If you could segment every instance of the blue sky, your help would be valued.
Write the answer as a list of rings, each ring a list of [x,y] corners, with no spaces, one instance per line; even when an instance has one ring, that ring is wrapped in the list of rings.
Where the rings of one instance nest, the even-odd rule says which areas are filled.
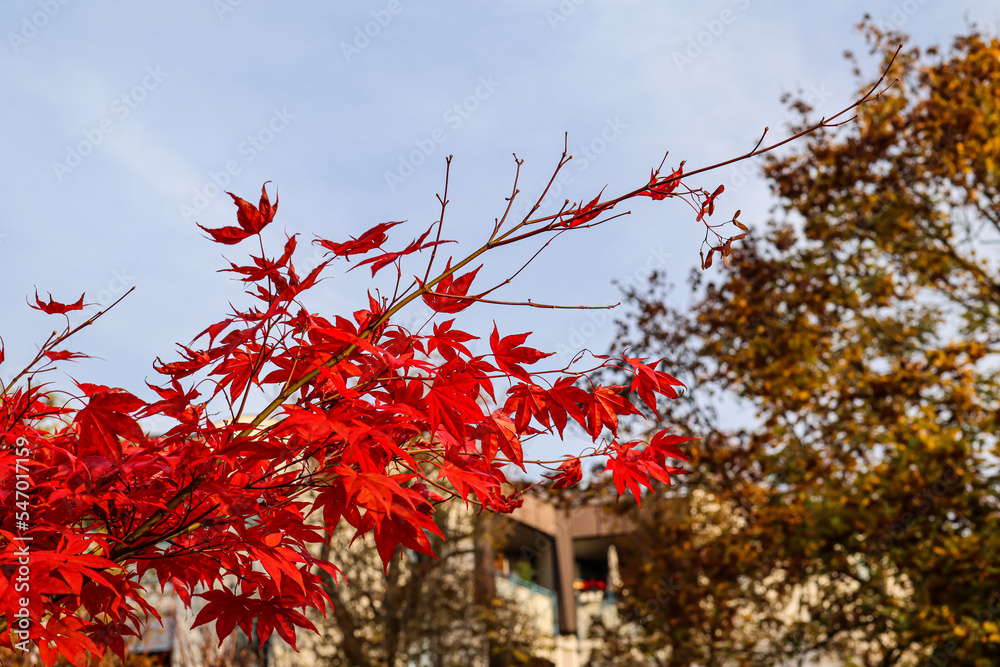
[[[455,254],[486,237],[512,186],[513,152],[525,160],[520,189],[525,197],[539,192],[559,157],[565,131],[576,160],[566,169],[572,180],[561,197],[589,201],[605,184],[609,195],[640,186],[668,149],[671,168],[683,159],[696,168],[748,151],[766,124],[777,139],[786,114],[780,95],[801,89],[814,96],[817,113],[830,113],[852,102],[857,85],[841,52],[867,53],[854,26],[866,12],[913,35],[917,44],[946,44],[972,20],[994,35],[1000,25],[1000,6],[994,0],[825,2],[576,0],[432,3],[407,0],[343,3],[242,0],[91,2],[80,0],[7,0],[0,7],[0,80],[3,86],[0,144],[0,260],[4,269],[0,303],[0,332],[8,352],[0,377],[10,378],[55,324],[24,303],[36,287],[64,301],[80,295],[105,306],[134,285],[134,293],[69,346],[99,358],[65,366],[52,379],[72,377],[142,392],[154,361],[220,318],[241,290],[222,273],[223,255],[237,259],[244,247],[225,248],[206,241],[194,222],[213,227],[233,224],[235,209],[221,188],[255,201],[264,180],[280,193],[280,211],[266,238],[276,248],[286,232],[342,240],[382,221],[407,219],[394,238],[405,243],[436,219],[446,154],[454,154],[446,234],[462,242]],[[665,269],[680,281],[696,263],[703,230],[682,202],[666,201],[632,206],[632,214],[603,228],[562,238],[498,298],[593,306],[618,301],[612,281],[641,282],[651,268]],[[564,362],[580,346],[601,352],[611,339],[613,313],[481,307],[463,313],[460,323],[486,339],[495,319],[504,333],[534,331],[535,347],[559,351]],[[728,185],[716,217],[727,218],[738,208],[753,230],[766,223],[773,202],[753,165],[708,174],[691,185]],[[366,303],[367,276],[360,271],[345,276],[335,271],[308,304],[326,314],[348,313]],[[481,276],[502,279],[527,248],[489,260]],[[314,252],[303,242],[300,267]]]

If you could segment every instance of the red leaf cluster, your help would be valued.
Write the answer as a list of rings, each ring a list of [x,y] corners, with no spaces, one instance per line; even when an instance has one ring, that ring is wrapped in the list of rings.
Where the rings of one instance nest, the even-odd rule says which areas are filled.
[[[425,293],[422,298],[425,304],[437,313],[458,313],[472,305],[478,297],[469,297],[468,292],[475,277],[482,265],[456,278],[451,271],[451,263],[450,258],[446,268],[446,276],[435,287],[434,292]]]
[[[85,295],[82,294],[80,298],[75,302],[71,304],[65,304],[54,301],[50,293],[48,302],[43,302],[38,295],[36,289],[35,297],[36,305],[29,304],[30,307],[44,312],[47,314],[64,314],[74,311],[83,309],[85,305],[83,301]]]
[[[373,539],[385,567],[401,548],[430,554],[435,505],[451,497],[489,511],[511,512],[523,502],[506,477],[508,466],[526,467],[525,438],[544,431],[561,436],[571,422],[597,443],[619,490],[636,492],[683,470],[667,465],[667,458],[684,458],[672,437],[657,435],[643,451],[618,441],[620,418],[639,414],[632,394],[654,409],[657,397],[673,398],[678,380],[637,358],[607,361],[633,373],[631,387],[594,385],[587,372],[539,367],[551,355],[528,345],[529,332],[502,335],[495,322],[487,350],[477,353],[470,344],[478,338],[445,319],[414,332],[395,322],[396,311],[419,298],[435,313],[459,314],[489,293],[469,294],[480,267],[462,271],[481,251],[431,276],[432,254],[425,277],[404,288],[398,282],[391,299],[371,294],[351,316],[325,316],[309,310],[300,297],[317,286],[330,263],[368,254],[353,267],[371,265],[372,275],[391,265],[400,280],[404,258],[448,243],[428,230],[397,252],[383,250],[396,223],[387,221],[348,241],[315,240],[329,256],[303,277],[295,269],[296,235],[289,236],[274,257],[265,252],[225,268],[244,286],[249,301],[208,326],[170,360],[154,363],[163,384],[149,384],[149,401],[122,389],[79,381],[68,404],[33,378],[57,363],[85,356],[61,348],[72,327],[45,344],[32,364],[19,375],[32,381],[0,391],[0,619],[9,631],[22,607],[17,568],[25,543],[32,553],[30,617],[23,639],[37,645],[48,665],[59,654],[77,666],[109,647],[121,654],[124,637],[140,633],[150,609],[138,581],[151,570],[189,605],[194,595],[206,600],[195,624],[215,622],[222,638],[238,626],[264,640],[273,632],[294,645],[295,627],[312,628],[303,611],[330,605],[319,572],[340,576],[334,565],[317,561],[310,547],[341,524],[352,526],[356,539]],[[262,232],[278,210],[263,187],[257,206],[233,195],[238,225],[204,230],[217,244],[232,245]],[[582,479],[580,458],[571,456],[550,476],[556,489],[572,486]],[[599,196],[573,214],[568,227],[581,226],[612,207]],[[83,297],[70,305],[36,296],[33,308],[61,315],[83,309]],[[146,434],[140,422],[153,417],[167,425],[154,437]],[[271,403],[252,419],[243,410],[253,397]],[[22,636],[4,631],[0,645],[12,646]]]
[[[565,222],[565,226],[571,228],[578,227],[596,218],[601,214],[613,208],[615,203],[599,204],[600,197],[604,190],[603,188],[600,194],[586,205],[581,207],[575,211],[572,218]]]
[[[267,194],[265,184],[262,188],[259,204],[255,207],[250,203],[228,192],[238,207],[237,219],[239,227],[231,226],[214,229],[210,229],[198,224],[202,230],[208,233],[215,242],[230,245],[234,245],[247,238],[258,234],[268,224],[272,221],[276,213],[278,205],[277,197],[272,205]]]
[[[677,189],[681,182],[685,162],[682,161],[677,169],[669,175],[660,179],[656,170],[651,171],[651,176],[650,181],[646,188],[642,193],[644,196],[648,196],[655,200],[661,200],[674,195],[675,190]]]
[[[715,199],[724,192],[724,185],[720,184],[715,191],[706,197],[703,202],[699,213],[697,217],[697,221],[702,222],[706,214],[710,216],[714,214],[715,206]]]

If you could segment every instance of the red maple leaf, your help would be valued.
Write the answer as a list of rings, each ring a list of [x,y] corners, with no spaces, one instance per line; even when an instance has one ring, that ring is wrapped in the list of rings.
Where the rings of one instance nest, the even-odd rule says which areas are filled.
[[[603,187],[601,192],[591,201],[585,206],[581,206],[570,220],[564,225],[570,228],[577,227],[597,217],[602,213],[613,208],[613,205],[607,205],[597,206],[604,189]]]
[[[641,507],[641,486],[652,489],[652,485],[646,467],[646,462],[640,458],[633,448],[638,443],[633,442],[612,445],[613,455],[609,456],[606,464],[605,471],[611,471],[616,489],[619,496],[627,489],[631,491],[637,502]]]
[[[684,161],[682,161],[679,167],[671,175],[659,180],[657,178],[657,172],[651,170],[651,178],[646,190],[639,194],[644,196],[648,196],[655,200],[661,200],[670,196],[680,184],[683,173]]]
[[[461,311],[472,305],[477,297],[468,297],[467,294],[476,275],[483,265],[456,278],[454,274],[450,273],[436,285],[432,293],[425,293],[422,297],[426,305],[436,312],[453,314]],[[451,271],[451,259],[449,258],[445,272]]]
[[[494,329],[490,338],[490,345],[498,366],[503,371],[526,382],[530,382],[530,377],[520,364],[531,365],[542,359],[552,355],[555,353],[543,353],[533,348],[520,346],[532,332],[507,336],[500,338],[495,322]]]
[[[652,410],[656,411],[656,401],[655,394],[660,394],[672,399],[678,397],[677,391],[672,388],[678,386],[684,387],[684,384],[672,376],[664,372],[655,370],[655,368],[662,360],[646,365],[643,358],[631,358],[624,356],[624,360],[632,367],[633,375],[630,390],[633,394],[638,394],[642,401]]]
[[[133,442],[142,442],[144,438],[142,431],[137,422],[129,414],[145,407],[146,403],[125,390],[83,383],[77,384],[89,398],[88,404],[77,412],[75,422],[79,429],[80,447],[81,451],[95,452],[117,463],[121,461],[122,449],[120,439],[123,437]]]
[[[371,270],[373,278],[382,268],[395,262],[402,257],[406,255],[443,244],[455,242],[447,240],[438,240],[424,243],[432,228],[424,232],[421,236],[410,243],[407,247],[402,250],[394,252],[389,252],[361,261],[358,266],[362,266],[367,264],[371,264]]]
[[[640,414],[634,405],[619,393],[622,387],[614,385],[596,387],[591,395],[592,399],[587,415],[587,431],[595,440],[600,434],[602,429],[605,425],[614,435],[618,432],[618,415]]]
[[[278,200],[271,204],[267,195],[266,182],[262,188],[262,193],[258,207],[228,192],[238,207],[237,219],[240,227],[230,226],[211,229],[198,224],[201,229],[209,234],[215,242],[230,245],[234,245],[247,238],[257,234],[268,224],[272,221],[276,213],[278,205]]]
[[[355,254],[363,254],[381,246],[387,239],[386,231],[405,221],[393,221],[378,224],[367,231],[356,239],[352,237],[349,241],[338,243],[322,239],[317,239],[317,243],[337,256],[349,257]]]
[[[530,382],[514,384],[508,391],[508,398],[502,411],[509,414],[515,414],[515,421],[518,432],[524,433],[529,431],[530,422],[533,417],[540,423],[547,428],[549,427],[549,407],[550,397],[548,392],[541,387]]]
[[[52,361],[71,360],[86,358],[91,358],[87,354],[80,353],[61,350],[59,351],[44,351],[43,354]]]
[[[665,429],[655,434],[644,451],[652,451],[656,452],[656,456],[661,456],[678,459],[690,462],[691,458],[675,445],[697,439],[696,438],[680,436],[668,433],[669,429]]]
[[[454,319],[439,323],[435,323],[433,327],[433,335],[428,338],[427,352],[432,352],[437,349],[446,361],[451,359],[460,354],[471,357],[471,352],[463,343],[473,340],[478,340],[478,337],[459,330],[453,329]]]
[[[81,293],[81,297],[75,302],[71,304],[66,304],[54,301],[50,292],[48,302],[44,302],[40,299],[36,288],[35,295],[36,305],[28,303],[31,308],[42,311],[48,314],[64,314],[71,311],[82,310],[85,305],[83,301],[85,295]]]
[[[489,454],[486,458],[491,461],[497,450],[503,453],[509,461],[520,467],[524,470],[522,445],[518,435],[519,429],[515,428],[514,422],[506,415],[499,411],[494,411],[490,417],[492,428],[485,446]]]
[[[582,473],[580,460],[577,458],[571,458],[562,463],[559,468],[559,472],[553,475],[544,475],[549,479],[553,480],[552,488],[556,489],[569,488],[574,486],[582,480]]]
[[[561,437],[570,416],[582,426],[586,426],[586,415],[585,408],[591,400],[590,394],[574,384],[575,379],[570,377],[562,377],[557,379],[548,393],[551,400],[548,406],[549,413]]]

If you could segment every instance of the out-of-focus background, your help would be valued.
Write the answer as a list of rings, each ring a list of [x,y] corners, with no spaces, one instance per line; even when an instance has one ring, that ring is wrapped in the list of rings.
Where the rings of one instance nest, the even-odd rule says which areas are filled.
[[[2,4],[0,139],[0,330],[6,355],[0,379],[9,380],[57,324],[24,303],[37,290],[66,302],[88,293],[82,321],[135,287],[134,293],[68,346],[95,356],[46,376],[58,386],[69,386],[68,374],[145,395],[153,364],[247,298],[220,269],[250,249],[210,244],[196,226],[232,225],[235,210],[224,189],[256,202],[265,180],[282,204],[263,240],[277,250],[290,233],[344,240],[380,222],[405,219],[390,244],[404,245],[437,218],[447,155],[454,155],[445,228],[457,256],[485,240],[512,187],[515,154],[524,161],[515,213],[526,211],[559,160],[566,132],[574,158],[546,209],[637,189],[669,149],[666,168],[707,166],[751,150],[766,125],[772,142],[787,135],[789,95],[826,117],[852,104],[905,32],[913,40],[894,65],[903,80],[848,127],[792,145],[761,176],[762,159],[731,165],[686,182],[693,187],[727,186],[713,221],[728,220],[738,208],[751,232],[729,268],[717,261],[693,289],[683,280],[698,264],[704,228],[681,200],[635,203],[631,215],[594,230],[564,235],[496,298],[592,307],[626,301],[620,310],[532,310],[479,304],[459,315],[459,326],[486,339],[495,321],[503,334],[534,331],[530,344],[566,363],[582,348],[660,358],[694,390],[681,400],[663,402],[649,423],[699,438],[678,450],[689,475],[643,496],[635,513],[606,479],[559,495],[535,488],[513,516],[448,519],[448,545],[436,560],[408,554],[389,585],[369,545],[336,533],[322,555],[343,565],[351,585],[319,635],[299,655],[237,635],[255,664],[409,664],[602,666],[695,665],[993,665],[1000,645],[1000,453],[996,434],[1000,426],[1000,261],[1000,3],[932,0],[806,3],[723,0],[697,3],[578,0],[494,3],[283,3],[240,0],[165,3],[37,0]],[[367,306],[367,290],[392,290],[388,272],[373,282],[364,270],[330,275],[307,305],[331,317]],[[184,612],[165,594],[166,626],[143,637],[146,665],[212,664],[183,656]],[[505,280],[538,246],[524,246],[489,257],[478,283]],[[568,442],[531,441],[526,459],[580,452],[586,443],[571,434]],[[867,15],[872,41],[888,34],[873,55],[855,26]],[[304,242],[295,265],[307,271],[321,256]],[[418,307],[398,321],[412,326],[427,315]],[[629,422],[628,436],[647,436],[641,424]],[[666,271],[675,291],[650,277]]]

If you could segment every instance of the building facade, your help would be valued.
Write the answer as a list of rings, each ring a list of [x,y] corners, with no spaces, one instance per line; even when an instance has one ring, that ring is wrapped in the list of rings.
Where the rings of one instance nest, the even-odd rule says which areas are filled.
[[[298,631],[296,652],[275,635],[261,648],[239,631],[218,647],[213,627],[190,628],[199,608],[186,609],[169,590],[150,595],[165,621],[162,629],[155,621],[132,650],[156,657],[168,667],[210,667],[216,665],[299,667],[380,664],[421,667],[521,664],[542,667],[583,667],[594,644],[587,631],[596,617],[614,626],[616,592],[619,587],[615,540],[630,529],[626,520],[606,506],[567,503],[565,494],[558,505],[544,493],[528,493],[522,506],[509,515],[478,514],[459,505],[442,513],[447,540],[435,548],[438,560],[403,551],[386,576],[373,546],[361,540],[351,543],[352,531],[335,532],[325,553],[347,576],[334,593],[336,610],[325,617],[311,617],[321,632]],[[381,645],[396,642],[392,650]]]

